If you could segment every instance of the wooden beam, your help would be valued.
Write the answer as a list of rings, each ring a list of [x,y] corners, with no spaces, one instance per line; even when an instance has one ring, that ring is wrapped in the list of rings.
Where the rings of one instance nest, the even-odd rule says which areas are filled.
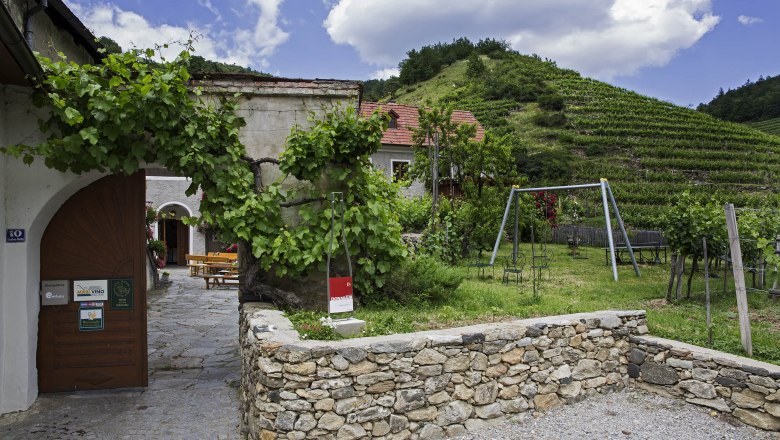
[[[742,344],[748,356],[752,356],[752,342],[750,322],[748,311],[748,304],[747,300],[741,249],[735,212],[734,205],[729,203],[724,206],[732,263],[739,317],[741,338]]]

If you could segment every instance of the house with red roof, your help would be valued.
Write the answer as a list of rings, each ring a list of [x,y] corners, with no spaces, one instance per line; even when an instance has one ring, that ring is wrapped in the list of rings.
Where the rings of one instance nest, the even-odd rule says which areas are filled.
[[[374,166],[383,171],[387,178],[395,181],[402,180],[414,160],[412,147],[414,143],[412,138],[415,129],[419,128],[419,119],[418,107],[394,103],[363,102],[360,106],[360,114],[367,117],[377,110],[388,115],[389,120],[388,127],[382,138],[382,148],[371,157]],[[477,130],[474,140],[479,141],[484,138],[484,129],[471,112],[460,110],[454,110],[452,116],[453,122],[471,124],[476,124]],[[414,181],[408,188],[404,188],[402,192],[408,196],[423,196],[427,191],[422,182]]]

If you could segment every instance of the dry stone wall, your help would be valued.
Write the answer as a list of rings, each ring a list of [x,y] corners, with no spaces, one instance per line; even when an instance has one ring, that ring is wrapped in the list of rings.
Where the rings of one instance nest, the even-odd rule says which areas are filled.
[[[457,436],[504,420],[508,415],[531,410],[543,411],[593,395],[622,389],[627,384],[630,347],[629,336],[647,333],[645,311],[605,312],[561,316],[419,333],[337,341],[302,341],[281,313],[245,303],[241,321],[243,430],[252,439],[303,438],[344,439],[370,438],[389,439],[433,439]]]
[[[776,431],[780,430],[780,370],[779,366],[665,339],[646,337],[631,337],[631,350],[629,354],[628,374],[632,383],[651,392],[683,398],[690,403],[711,408],[717,411],[730,414],[747,424],[764,429]]]

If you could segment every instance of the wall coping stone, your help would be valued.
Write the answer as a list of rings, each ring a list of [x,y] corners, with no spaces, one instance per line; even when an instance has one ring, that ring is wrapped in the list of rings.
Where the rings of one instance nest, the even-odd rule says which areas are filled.
[[[742,366],[766,369],[769,374],[780,374],[780,366],[728,353],[673,340],[653,336],[645,335],[643,336],[631,336],[630,342],[634,343],[636,342],[648,345],[667,346],[673,349],[680,349],[689,351],[694,359],[705,361],[709,360],[720,361],[726,360],[726,363],[736,363]]]
[[[551,325],[568,325],[572,323],[605,318],[622,318],[634,316],[638,318],[645,318],[646,310],[612,310],[541,317],[517,320],[506,322],[480,324],[468,326],[424,331],[412,333],[403,333],[379,336],[346,339],[334,341],[314,340],[303,340],[282,311],[274,310],[268,310],[266,306],[249,303],[245,303],[243,312],[248,317],[249,329],[246,336],[249,343],[270,342],[286,345],[293,345],[299,349],[309,349],[326,345],[334,348],[347,347],[365,347],[384,343],[415,342],[419,343],[428,342],[435,344],[445,341],[454,336],[465,336],[481,334],[517,328],[526,328],[531,327],[544,328]],[[268,332],[253,332],[252,328],[275,326],[275,330]]]

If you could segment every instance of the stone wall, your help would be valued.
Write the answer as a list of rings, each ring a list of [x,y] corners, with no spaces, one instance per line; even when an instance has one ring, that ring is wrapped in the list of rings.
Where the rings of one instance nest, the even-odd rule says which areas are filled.
[[[505,420],[508,415],[531,410],[546,410],[596,394],[622,389],[627,383],[629,335],[647,333],[644,311],[606,312],[560,316],[400,335],[333,341],[302,341],[281,313],[250,303],[244,305],[241,321],[243,431],[251,438],[273,439],[334,438],[433,439],[459,435]]]
[[[630,337],[632,347],[629,357],[628,372],[632,384],[655,393],[684,398],[687,402],[711,408],[720,412],[729,413],[747,424],[768,430],[780,431],[780,366],[775,365],[669,340],[652,337]]]

